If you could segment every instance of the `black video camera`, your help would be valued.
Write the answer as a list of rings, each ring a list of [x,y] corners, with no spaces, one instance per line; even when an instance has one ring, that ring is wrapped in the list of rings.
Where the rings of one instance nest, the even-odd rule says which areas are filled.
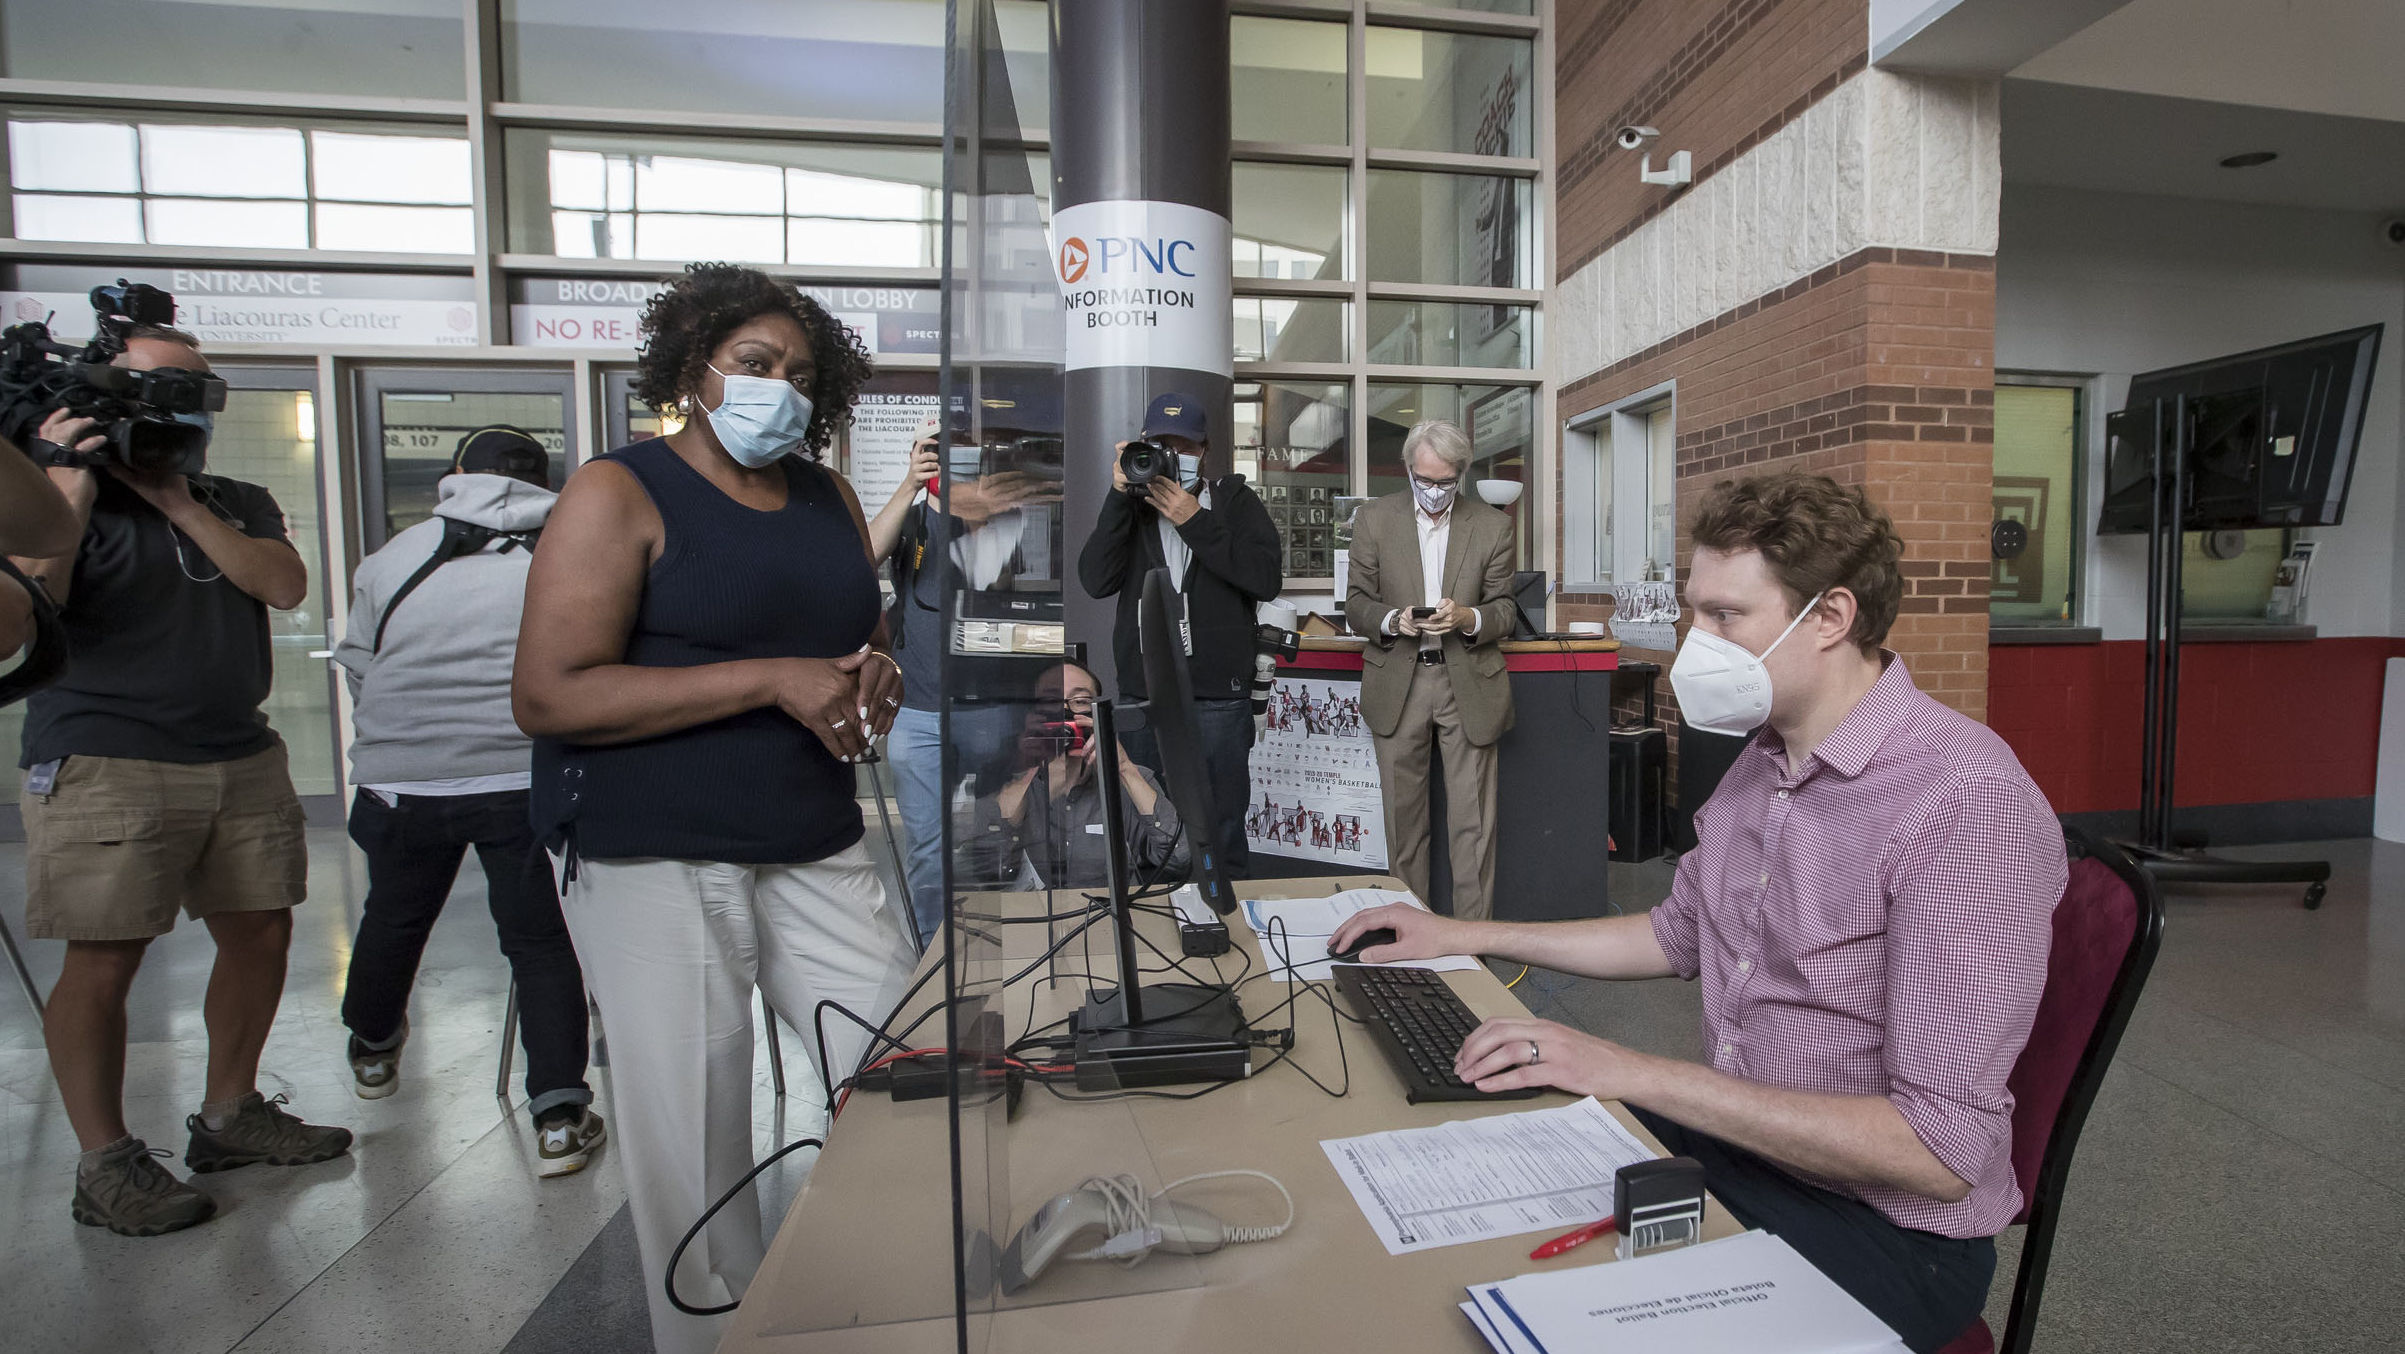
[[[176,415],[219,412],[226,406],[226,383],[212,374],[169,367],[135,371],[111,365],[138,328],[171,326],[175,315],[174,297],[158,288],[121,280],[114,286],[95,287],[89,295],[95,311],[94,337],[80,348],[54,339],[46,322],[26,322],[0,332],[0,435],[43,463],[99,469],[112,464],[145,476],[171,472],[197,474],[204,463],[208,432]],[[48,446],[37,455],[38,430],[49,414],[59,410],[96,420],[106,444],[90,453]]]
[[[1150,484],[1157,479],[1164,479],[1173,484],[1179,483],[1177,454],[1167,444],[1156,439],[1140,437],[1125,444],[1119,462],[1128,493],[1138,497],[1147,497]]]

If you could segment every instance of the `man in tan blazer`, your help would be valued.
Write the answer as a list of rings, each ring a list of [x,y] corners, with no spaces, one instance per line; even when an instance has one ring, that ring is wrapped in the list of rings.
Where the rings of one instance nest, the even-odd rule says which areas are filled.
[[[1391,870],[1425,902],[1429,895],[1430,749],[1441,747],[1454,916],[1482,919],[1491,916],[1498,798],[1495,744],[1513,722],[1512,699],[1500,642],[1511,633],[1515,551],[1508,517],[1460,489],[1472,452],[1468,436],[1450,421],[1427,421],[1412,427],[1402,447],[1410,487],[1362,506],[1354,522],[1346,612],[1352,631],[1366,637],[1361,705],[1380,765]]]

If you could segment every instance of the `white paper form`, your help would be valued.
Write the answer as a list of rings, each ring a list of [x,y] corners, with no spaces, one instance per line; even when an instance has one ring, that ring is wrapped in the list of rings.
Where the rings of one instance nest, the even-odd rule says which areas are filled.
[[[1356,889],[1314,898],[1244,900],[1242,908],[1246,922],[1259,940],[1271,977],[1323,982],[1332,979],[1334,962],[1326,956],[1327,944],[1346,919],[1362,911],[1397,903],[1418,907],[1418,900],[1406,890]],[[1475,959],[1468,956],[1447,956],[1433,959],[1401,961],[1376,966],[1462,972],[1479,967]],[[1272,940],[1272,922],[1280,923],[1277,943]],[[1281,962],[1279,946],[1283,945],[1285,963]]]
[[[1396,1254],[1551,1229],[1564,1231],[1610,1214],[1616,1170],[1654,1155],[1591,1096],[1573,1105],[1321,1142],[1323,1148],[1389,1253]]]
[[[1775,1235],[1756,1231],[1625,1261],[1536,1273],[1470,1290],[1484,1313],[1506,1341],[1532,1345],[1548,1354],[1601,1349],[1637,1354],[1649,1351],[1683,1354],[1750,1354],[1773,1347],[1787,1354],[1898,1354],[1906,1348],[1891,1329]]]
[[[1477,1300],[1460,1303],[1460,1308],[1480,1335],[1485,1338],[1496,1354],[1546,1354],[1543,1350],[1527,1342],[1515,1327],[1498,1328],[1493,1315]]]

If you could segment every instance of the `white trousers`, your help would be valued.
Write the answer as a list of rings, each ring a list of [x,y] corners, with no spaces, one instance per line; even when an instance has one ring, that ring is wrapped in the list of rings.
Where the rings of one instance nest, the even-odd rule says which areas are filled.
[[[831,1000],[872,1022],[882,1022],[898,1000],[916,961],[915,950],[863,846],[806,866],[755,866],[663,860],[579,861],[563,909],[586,979],[600,1009],[615,1116],[611,1138],[627,1187],[657,1354],[705,1354],[716,1347],[725,1321],[680,1314],[661,1290],[669,1254],[704,1209],[753,1166],[754,984],[815,1055],[809,1035],[817,1002]],[[693,1306],[712,1306],[740,1297],[765,1257],[757,1189],[745,1189],[687,1249],[677,1274],[677,1294]],[[870,1038],[866,1030],[830,1010],[825,1023],[830,1062],[843,1074],[857,1064]]]

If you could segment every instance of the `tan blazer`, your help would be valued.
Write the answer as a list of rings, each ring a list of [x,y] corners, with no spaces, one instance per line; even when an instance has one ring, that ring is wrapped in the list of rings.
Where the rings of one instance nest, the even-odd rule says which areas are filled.
[[[1515,617],[1510,591],[1516,564],[1509,517],[1473,496],[1463,494],[1455,503],[1440,595],[1478,610],[1477,637],[1468,640],[1457,630],[1441,637],[1446,669],[1467,736],[1475,745],[1490,746],[1513,725],[1514,711],[1504,657],[1496,644],[1511,634]],[[1352,540],[1345,611],[1353,632],[1366,637],[1361,709],[1373,734],[1392,737],[1398,726],[1420,643],[1417,637],[1384,635],[1379,628],[1390,609],[1426,605],[1413,495],[1408,489],[1376,499],[1359,509]]]

